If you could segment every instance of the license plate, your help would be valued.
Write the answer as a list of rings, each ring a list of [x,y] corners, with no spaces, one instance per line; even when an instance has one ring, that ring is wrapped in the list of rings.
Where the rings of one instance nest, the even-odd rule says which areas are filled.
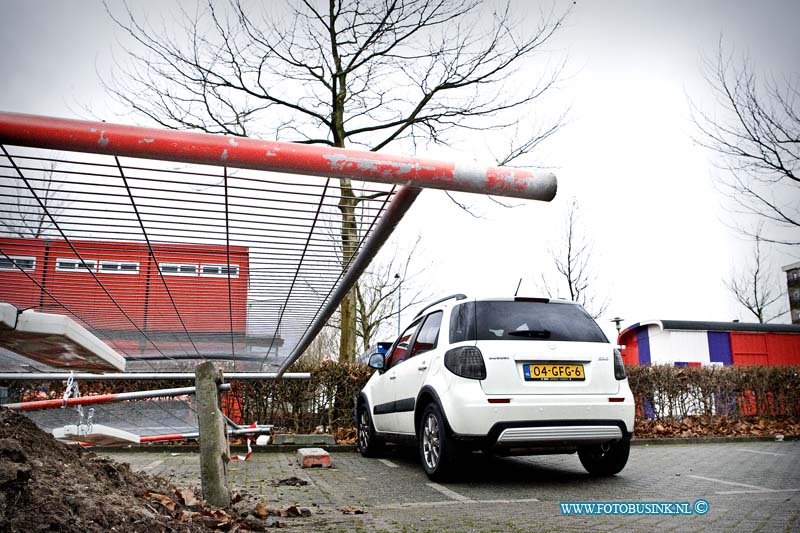
[[[524,364],[523,368],[526,381],[585,381],[585,376],[584,370],[582,364],[556,364],[548,363],[546,364]]]

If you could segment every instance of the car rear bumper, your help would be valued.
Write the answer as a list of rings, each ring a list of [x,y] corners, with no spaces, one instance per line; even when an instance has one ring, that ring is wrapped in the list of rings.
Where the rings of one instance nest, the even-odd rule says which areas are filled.
[[[527,395],[497,397],[484,395],[479,387],[461,387],[452,387],[441,399],[448,424],[455,438],[465,440],[475,439],[488,440],[488,444],[513,445],[519,443],[583,443],[604,442],[628,437],[633,433],[635,412],[633,396],[627,386],[621,387],[619,394],[613,395]],[[490,403],[490,400],[501,400],[508,403]]]
[[[566,420],[560,421],[550,420],[544,421],[530,420],[513,422],[500,422],[494,425],[486,435],[474,435],[454,434],[454,438],[466,449],[490,451],[502,454],[515,455],[574,452],[578,447],[583,446],[632,439],[632,433],[627,431],[626,424],[621,420]]]
[[[623,433],[620,427],[616,425],[571,425],[569,426],[552,426],[514,427],[503,429],[497,438],[496,444],[512,446],[520,443],[537,442],[560,442],[564,441],[590,443],[599,443],[622,439]]]

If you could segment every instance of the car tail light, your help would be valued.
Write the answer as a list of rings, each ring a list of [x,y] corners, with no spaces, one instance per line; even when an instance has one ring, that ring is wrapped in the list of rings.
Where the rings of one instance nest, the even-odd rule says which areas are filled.
[[[445,353],[444,362],[445,367],[453,373],[457,375],[465,378],[482,380],[486,378],[486,369],[481,351],[477,347],[469,346],[462,346],[450,350]]]
[[[614,375],[617,380],[622,380],[626,378],[626,373],[621,353],[618,349],[614,349]]]

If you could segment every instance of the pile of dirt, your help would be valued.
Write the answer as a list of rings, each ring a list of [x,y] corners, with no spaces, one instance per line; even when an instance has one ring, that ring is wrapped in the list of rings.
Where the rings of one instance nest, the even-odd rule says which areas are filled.
[[[800,419],[792,417],[772,418],[753,417],[745,419],[735,419],[723,416],[690,416],[680,420],[666,420],[662,421],[637,419],[635,429],[635,438],[692,438],[716,436],[800,436]]]
[[[125,531],[152,533],[166,531],[182,532],[215,530],[262,531],[270,527],[281,527],[281,523],[270,517],[266,521],[255,515],[253,504],[241,505],[230,511],[206,508],[190,488],[177,490],[161,477],[131,471],[130,465],[99,457],[78,447],[60,443],[49,434],[41,431],[28,417],[0,408],[0,531],[29,533],[35,531],[91,532]]]

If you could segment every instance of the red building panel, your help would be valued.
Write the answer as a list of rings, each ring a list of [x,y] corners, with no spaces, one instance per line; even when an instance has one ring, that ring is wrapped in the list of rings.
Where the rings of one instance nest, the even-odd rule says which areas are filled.
[[[41,304],[40,292],[36,283],[41,283],[44,270],[42,267],[44,255],[44,242],[39,240],[11,239],[0,239],[0,249],[7,255],[0,254],[0,259],[6,260],[6,256],[13,258],[34,258],[34,269],[22,271],[16,268],[8,269],[0,269],[0,301],[6,301],[15,305],[21,309],[35,308]]]
[[[753,365],[768,365],[767,334],[759,333],[730,332],[731,346],[731,351],[733,364],[742,366]]]
[[[149,281],[148,328],[163,331],[182,330],[181,318],[190,331],[197,332],[229,331],[231,315],[234,332],[244,333],[246,324],[247,279],[249,274],[248,248],[230,247],[230,264],[237,269],[236,277],[231,278],[230,291],[234,305],[229,309],[228,299],[229,289],[227,275],[209,273],[210,269],[227,265],[228,259],[225,247],[214,246],[183,245],[179,247],[160,245],[153,247],[159,263],[183,269],[195,268],[197,273],[182,272],[160,276],[154,263],[148,261]]]
[[[621,350],[621,352],[624,364],[629,365],[639,365],[638,343],[635,329],[623,333],[618,340],[619,345],[625,346]]]
[[[734,365],[800,365],[800,335],[777,333],[751,333],[731,332],[731,348]]]
[[[175,332],[182,331],[212,333],[230,331],[232,322],[234,333],[245,334],[247,290],[249,270],[249,252],[247,248],[192,244],[153,244],[153,255],[144,242],[72,241],[72,246],[61,240],[16,239],[0,238],[0,247],[7,256],[35,258],[35,266],[30,270],[0,270],[0,299],[23,309],[34,308],[48,312],[65,313],[64,308],[83,318],[85,323],[98,330],[119,331]],[[64,268],[78,262],[79,257],[93,270]],[[168,272],[165,265],[183,265],[182,272]],[[232,265],[236,265],[229,284],[227,272],[228,256]],[[163,277],[159,272],[158,264],[162,265]]]
[[[769,364],[774,365],[800,365],[800,335],[784,334],[773,333],[767,335],[766,341],[768,354]]]

